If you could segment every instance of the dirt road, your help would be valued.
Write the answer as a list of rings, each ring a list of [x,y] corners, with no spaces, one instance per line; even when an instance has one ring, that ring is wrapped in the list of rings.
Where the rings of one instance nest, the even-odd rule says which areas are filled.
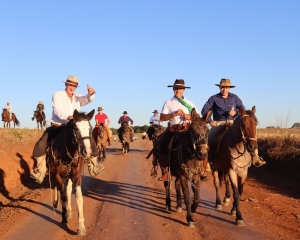
[[[15,208],[16,213],[11,215],[10,222],[8,218],[4,231],[2,225],[0,239],[57,239],[99,239],[103,240],[118,239],[205,239],[300,239],[299,220],[290,214],[282,224],[272,218],[274,211],[269,209],[269,205],[260,204],[267,193],[270,200],[279,195],[271,192],[262,192],[253,201],[253,192],[257,185],[254,180],[249,179],[245,191],[244,201],[241,202],[241,207],[246,226],[238,228],[235,224],[235,218],[229,215],[231,206],[224,207],[223,211],[216,211],[214,207],[215,194],[212,179],[201,183],[201,203],[194,216],[196,223],[196,228],[188,228],[185,220],[186,216],[185,206],[181,213],[175,212],[175,202],[174,188],[172,188],[172,206],[174,210],[170,212],[165,210],[165,197],[163,184],[150,176],[151,161],[145,159],[151,148],[151,143],[141,140],[131,143],[131,152],[125,155],[121,152],[120,143],[114,142],[112,146],[107,149],[107,159],[104,164],[106,171],[95,179],[89,177],[87,171],[83,180],[84,209],[85,225],[87,229],[87,235],[83,237],[76,236],[77,220],[77,209],[74,195],[72,196],[73,216],[66,230],[60,226],[61,216],[60,207],[55,213],[51,204],[51,193],[49,189],[37,189],[35,198],[30,201],[21,202]],[[294,201],[294,205],[298,207],[299,201],[280,195],[282,203],[287,199]],[[290,228],[285,224],[291,224]],[[281,218],[276,215],[276,219]]]

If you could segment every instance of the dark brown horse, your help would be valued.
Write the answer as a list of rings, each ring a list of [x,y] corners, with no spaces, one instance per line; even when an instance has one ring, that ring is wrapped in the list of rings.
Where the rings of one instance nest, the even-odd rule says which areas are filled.
[[[222,205],[220,195],[220,190],[219,190],[222,179],[225,179],[226,185],[226,194],[224,200],[224,205],[228,205],[230,200],[229,185],[229,180],[232,187],[234,200],[232,209],[231,210],[231,215],[236,217],[236,225],[241,226],[245,226],[245,225],[240,208],[240,197],[243,191],[243,186],[247,176],[248,169],[251,165],[251,154],[255,155],[255,150],[257,147],[256,128],[258,121],[255,115],[256,109],[254,106],[250,112],[250,110],[244,111],[240,106],[239,111],[239,117],[234,122],[232,126],[224,130],[225,132],[223,137],[214,149],[210,150],[209,158],[212,168],[212,172],[214,179],[214,183],[216,190],[216,209],[221,211]]]
[[[85,235],[86,233],[84,222],[83,209],[83,200],[81,188],[82,178],[81,174],[83,170],[84,161],[89,161],[92,153],[92,128],[89,121],[91,120],[94,114],[94,110],[87,114],[78,112],[76,109],[73,115],[73,119],[68,122],[68,123],[59,135],[55,139],[55,140],[51,145],[48,152],[48,162],[50,171],[55,183],[55,187],[53,205],[56,208],[58,204],[58,191],[60,192],[62,211],[62,224],[67,225],[69,219],[72,215],[71,202],[72,184],[75,190],[76,199],[78,211],[78,222],[77,235]]]
[[[166,130],[165,129],[163,126],[156,124],[154,125],[149,127],[146,132],[149,140],[151,140],[153,144],[153,156],[152,163],[153,167],[151,171],[151,176],[155,177],[154,178],[157,176],[158,162],[159,146],[158,148],[157,142],[162,133]]]
[[[38,130],[40,127],[41,129],[46,126],[46,121],[45,121],[43,116],[42,111],[34,111],[34,114],[32,118],[32,122],[35,118],[36,119],[37,125]]]
[[[197,114],[194,108],[191,113],[191,124],[187,131],[173,137],[172,140],[172,145],[170,151],[170,169],[171,175],[176,177],[175,184],[177,203],[176,209],[178,213],[182,211],[182,205],[181,188],[183,193],[185,203],[187,211],[186,219],[189,227],[195,227],[195,224],[192,215],[196,210],[200,202],[200,175],[204,173],[205,169],[205,164],[202,162],[208,157],[208,149],[207,144],[209,127],[206,124],[212,113],[211,109],[207,114],[201,118]],[[166,208],[171,211],[170,186],[170,182],[166,181],[164,183],[166,191]],[[194,196],[193,202],[191,200],[188,185],[190,181]]]
[[[130,148],[130,144],[131,130],[129,127],[127,122],[124,122],[121,127],[118,135],[121,143],[122,143],[122,150],[124,154],[128,153]]]
[[[20,124],[20,123],[17,118],[15,114],[13,113],[11,114],[11,118],[9,117],[9,113],[7,109],[5,108],[4,107],[2,114],[2,121],[4,121],[4,129],[5,127],[10,128],[10,121],[13,121],[14,123],[14,129],[16,125],[19,126]]]
[[[97,140],[96,142],[99,153],[99,161],[104,162],[106,158],[106,148],[108,144],[108,136],[105,127],[103,123],[100,123],[98,127],[98,131]]]

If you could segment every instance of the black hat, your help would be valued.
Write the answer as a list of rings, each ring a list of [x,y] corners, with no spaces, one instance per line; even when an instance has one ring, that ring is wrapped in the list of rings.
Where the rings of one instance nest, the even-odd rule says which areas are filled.
[[[185,83],[183,79],[176,79],[173,85],[169,85],[168,87],[171,87],[180,89],[191,88],[186,86],[185,87]]]
[[[127,114],[127,111],[124,111],[123,114]]]

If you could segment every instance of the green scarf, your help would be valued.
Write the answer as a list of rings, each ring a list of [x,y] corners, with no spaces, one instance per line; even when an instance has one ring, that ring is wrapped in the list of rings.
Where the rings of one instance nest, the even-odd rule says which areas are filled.
[[[177,98],[180,103],[186,107],[187,107],[188,110],[191,114],[191,112],[193,108],[193,106],[192,106],[186,102],[181,98]]]

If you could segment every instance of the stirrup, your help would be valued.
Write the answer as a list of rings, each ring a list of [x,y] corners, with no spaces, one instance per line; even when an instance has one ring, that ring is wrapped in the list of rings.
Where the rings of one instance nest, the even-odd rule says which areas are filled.
[[[256,157],[260,160],[255,163],[259,163],[259,165],[257,165],[253,163],[251,164],[254,165],[256,167],[260,167],[264,165],[265,163],[266,165],[266,161],[263,160],[263,158],[257,155],[254,156]]]

